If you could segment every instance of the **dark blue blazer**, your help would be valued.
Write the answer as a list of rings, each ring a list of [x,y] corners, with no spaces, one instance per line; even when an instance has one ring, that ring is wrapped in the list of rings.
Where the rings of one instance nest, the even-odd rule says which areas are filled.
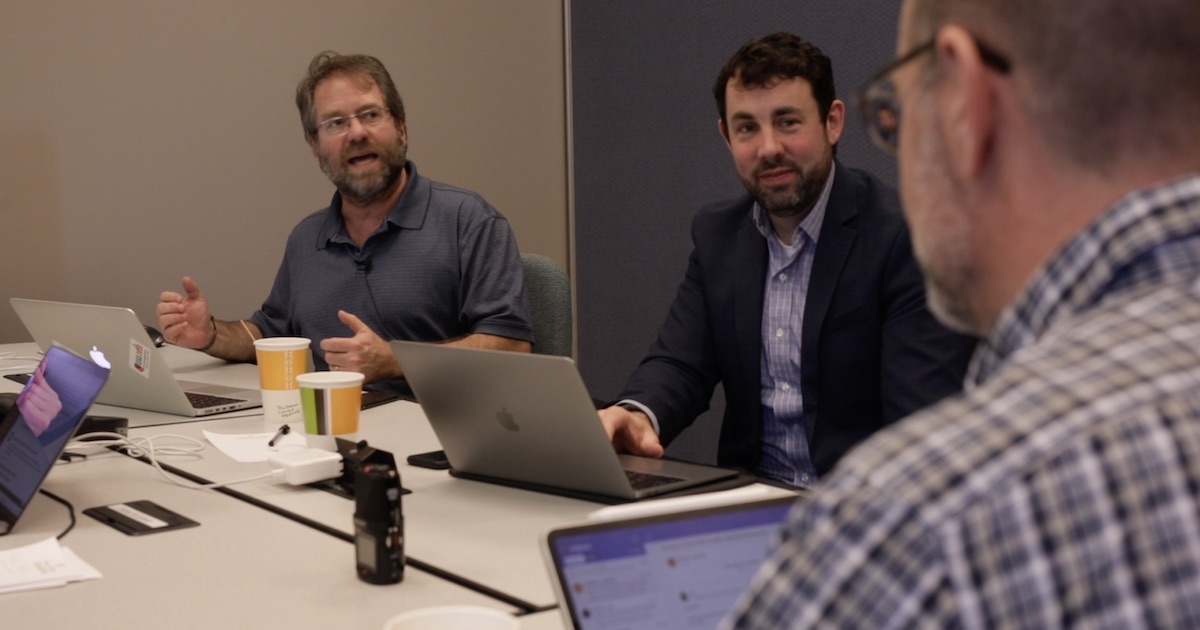
[[[895,191],[870,175],[838,164],[812,267],[802,330],[801,369],[805,427],[816,472],[823,475],[855,444],[890,423],[960,390],[975,339],[952,333],[936,322],[926,307],[923,278],[912,255],[909,235]],[[657,415],[664,446],[677,436],[709,407],[716,384],[723,384],[727,403],[717,452],[719,465],[753,469],[759,460],[763,413],[761,401],[761,327],[768,258],[767,242],[751,220],[752,199],[747,195],[735,201],[706,206],[697,213],[692,224],[693,247],[685,277],[656,340],[619,397],[646,403]]]

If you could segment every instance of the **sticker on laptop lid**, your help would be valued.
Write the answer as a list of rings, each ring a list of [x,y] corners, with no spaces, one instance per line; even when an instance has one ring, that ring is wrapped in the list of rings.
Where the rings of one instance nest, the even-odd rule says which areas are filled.
[[[149,379],[151,348],[141,343],[134,339],[130,339],[129,367],[145,378]]]

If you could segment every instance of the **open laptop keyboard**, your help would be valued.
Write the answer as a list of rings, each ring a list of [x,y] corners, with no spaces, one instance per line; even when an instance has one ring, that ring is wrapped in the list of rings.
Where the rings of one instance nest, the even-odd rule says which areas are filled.
[[[625,470],[626,475],[629,480],[631,487],[635,490],[643,490],[681,481],[684,479],[669,476]]]
[[[191,392],[185,392],[193,408],[198,409],[205,409],[216,406],[243,402],[243,399],[232,398]]]

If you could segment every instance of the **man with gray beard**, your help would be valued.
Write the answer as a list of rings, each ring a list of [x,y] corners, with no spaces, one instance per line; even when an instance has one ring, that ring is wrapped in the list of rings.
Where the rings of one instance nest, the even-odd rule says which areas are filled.
[[[662,456],[664,447],[707,409],[717,383],[723,384],[727,405],[718,446],[718,464],[751,471],[760,477],[798,487],[810,487],[853,446],[884,426],[959,390],[974,341],[946,330],[931,317],[896,193],[869,174],[842,166],[833,158],[845,118],[845,105],[836,99],[830,60],[815,46],[789,33],[776,33],[745,44],[720,71],[714,87],[719,129],[748,195],[701,209],[692,223],[693,248],[685,277],[656,342],[613,405],[598,413],[616,449],[644,456]]]
[[[292,232],[271,292],[261,309],[245,320],[217,321],[193,279],[183,277],[183,293],[163,291],[157,309],[160,326],[168,342],[232,361],[254,360],[254,338],[279,336],[302,336],[312,339],[315,368],[363,372],[370,387],[408,393],[401,368],[386,341],[393,339],[433,341],[483,348],[529,351],[533,340],[518,248],[510,226],[501,214],[477,194],[426,179],[407,158],[407,130],[403,102],[386,68],[375,57],[324,52],[314,58],[295,95],[307,143],[336,190],[330,206],[306,217]]]

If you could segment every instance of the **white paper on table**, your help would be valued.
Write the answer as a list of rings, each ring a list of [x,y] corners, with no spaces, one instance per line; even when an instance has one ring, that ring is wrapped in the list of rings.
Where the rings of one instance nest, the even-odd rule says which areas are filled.
[[[68,549],[61,546],[56,538],[51,537],[40,542],[9,550],[0,551],[0,593],[59,587],[71,582],[102,578],[101,574]]]
[[[206,430],[203,431],[205,438],[219,450],[240,463],[264,462],[273,454],[303,450],[307,447],[307,441],[303,431],[292,427],[289,433],[285,434],[276,441],[274,446],[267,446],[276,433],[229,434],[217,433]]]

